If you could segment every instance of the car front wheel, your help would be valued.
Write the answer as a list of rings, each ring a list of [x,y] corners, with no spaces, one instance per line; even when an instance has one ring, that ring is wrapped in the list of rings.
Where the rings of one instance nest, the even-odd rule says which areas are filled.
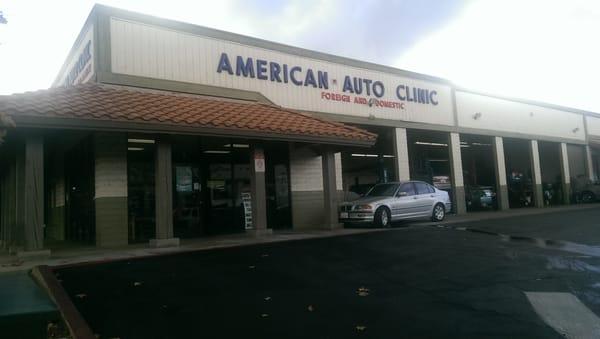
[[[384,207],[380,207],[380,208],[376,210],[374,217],[374,222],[376,226],[385,228],[390,227],[391,221],[390,213],[388,209]]]
[[[584,203],[590,203],[594,201],[595,201],[595,197],[593,193],[588,191],[586,191],[581,194],[581,201]]]
[[[433,209],[432,216],[432,221],[437,222],[443,221],[445,217],[445,207],[441,204],[436,204]]]

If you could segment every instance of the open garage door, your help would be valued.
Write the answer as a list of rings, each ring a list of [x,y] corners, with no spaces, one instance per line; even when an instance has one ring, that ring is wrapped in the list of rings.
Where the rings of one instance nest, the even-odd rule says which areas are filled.
[[[497,205],[496,194],[497,190],[494,166],[494,155],[492,147],[493,137],[485,136],[462,134],[460,138],[463,174],[465,189],[465,196],[467,211],[473,211],[491,209],[497,209]]]

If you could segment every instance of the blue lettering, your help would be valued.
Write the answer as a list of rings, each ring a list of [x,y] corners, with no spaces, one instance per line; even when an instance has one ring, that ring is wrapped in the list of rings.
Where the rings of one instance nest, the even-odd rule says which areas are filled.
[[[280,74],[281,70],[281,68],[279,64],[274,62],[270,62],[270,80],[273,81],[281,82]]]
[[[317,86],[317,84],[312,69],[308,68],[310,69],[307,69],[304,85],[305,86],[312,85],[315,89]]]
[[[343,92],[347,92],[354,93],[351,80],[349,76],[345,76],[343,88]]]
[[[318,84],[319,88],[329,89],[328,88],[328,73],[326,72],[318,71]]]
[[[403,85],[398,85],[396,90],[396,94],[399,100],[404,101],[406,100],[406,97],[401,95],[401,91],[405,90],[405,86]]]
[[[353,80],[354,90],[355,94],[357,94],[358,95],[362,93],[362,79],[354,77]]]
[[[437,91],[434,90],[429,93],[429,99],[433,105],[438,105],[438,101],[433,97],[437,96]]]
[[[364,80],[366,87],[365,85],[366,89],[366,93],[369,97],[371,94],[371,86],[372,80],[368,79],[363,79],[363,82]]]
[[[256,70],[257,72],[257,78],[263,80],[267,80],[268,78],[267,73],[266,75],[267,70],[266,65],[267,65],[267,61],[259,59],[258,58],[256,62],[257,64]]]
[[[295,66],[290,69],[290,78],[292,82],[293,83],[298,86],[300,86],[302,85],[302,81],[297,80],[296,76],[295,78],[295,73],[303,71],[302,70],[302,68],[298,66]]]
[[[416,90],[418,95],[417,98],[418,98],[417,102],[420,103],[425,103],[425,97],[424,99],[425,94],[425,90],[424,90],[420,88]]]
[[[383,83],[379,81],[375,81],[373,84],[373,93],[374,93],[376,97],[380,98],[384,96],[385,90]]]
[[[289,65],[285,64],[283,66],[283,73],[284,79],[284,83],[288,83],[288,66]]]
[[[220,73],[224,70],[228,72],[231,75],[233,75],[233,71],[227,54],[226,53],[222,53],[218,64],[217,72]]]
[[[244,78],[250,76],[251,78],[255,78],[255,76],[253,64],[253,59],[251,58],[247,58],[246,63],[245,65],[242,56],[237,56],[236,71],[236,75],[239,76],[243,74]]]

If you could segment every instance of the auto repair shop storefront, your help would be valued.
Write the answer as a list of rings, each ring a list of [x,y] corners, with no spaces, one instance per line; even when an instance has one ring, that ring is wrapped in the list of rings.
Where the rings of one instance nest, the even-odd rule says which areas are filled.
[[[216,30],[95,5],[51,90],[0,97],[0,110],[17,124],[9,128],[5,143],[0,148],[0,246],[11,251],[38,251],[69,242],[110,247],[148,241],[156,246],[177,245],[178,239],[230,232],[263,232],[283,228],[336,228],[338,200],[356,198],[375,183],[396,180],[423,180],[451,193],[456,213],[489,208],[501,209],[566,204],[575,201],[576,188],[597,177],[597,152],[593,140],[600,140],[600,114],[537,103],[490,96],[456,87],[443,79],[288,46]]]

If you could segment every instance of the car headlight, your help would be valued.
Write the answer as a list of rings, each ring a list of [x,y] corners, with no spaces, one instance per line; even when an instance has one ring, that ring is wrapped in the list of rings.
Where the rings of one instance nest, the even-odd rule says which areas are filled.
[[[355,205],[354,211],[372,211],[373,207],[370,205]]]

